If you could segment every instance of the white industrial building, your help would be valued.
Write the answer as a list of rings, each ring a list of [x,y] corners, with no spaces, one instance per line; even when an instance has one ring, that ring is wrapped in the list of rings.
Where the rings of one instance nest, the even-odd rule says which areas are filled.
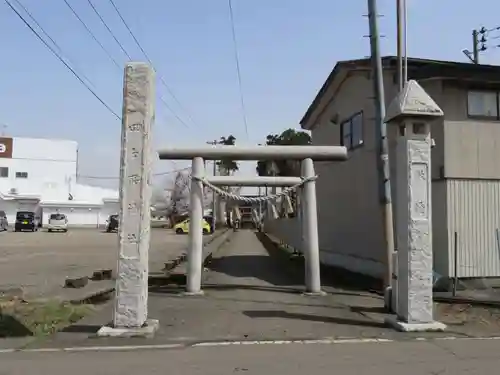
[[[15,220],[16,212],[20,210],[38,211],[41,215],[43,224],[46,224],[51,213],[59,212],[66,214],[70,225],[98,226],[104,224],[109,215],[118,212],[118,191],[80,184],[77,181],[78,155],[78,145],[76,141],[64,140],[9,137],[0,137],[0,209],[5,211],[11,225]]]

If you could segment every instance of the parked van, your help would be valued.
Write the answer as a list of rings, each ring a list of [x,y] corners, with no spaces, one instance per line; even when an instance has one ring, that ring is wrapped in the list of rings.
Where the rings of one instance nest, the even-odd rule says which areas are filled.
[[[15,232],[17,232],[25,230],[33,232],[38,231],[40,223],[40,217],[36,215],[34,211],[18,211],[16,214],[15,228]]]
[[[8,222],[7,217],[5,211],[1,210],[0,211],[0,231],[7,231],[8,229]]]

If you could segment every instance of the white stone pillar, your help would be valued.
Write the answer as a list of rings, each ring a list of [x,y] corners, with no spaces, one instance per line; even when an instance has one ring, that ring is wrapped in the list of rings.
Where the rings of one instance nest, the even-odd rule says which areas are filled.
[[[98,332],[102,336],[152,335],[159,321],[148,320],[148,256],[150,241],[151,170],[152,166],[151,127],[154,120],[154,100],[155,96],[154,73],[151,67],[144,63],[127,63],[125,70],[120,171],[120,206],[119,253],[113,321],[113,327],[104,327]]]
[[[398,140],[397,153],[398,175],[396,179],[398,218],[398,262],[397,315],[400,320],[409,323],[428,323],[433,322],[432,274],[433,259],[432,246],[431,190],[430,165],[430,136],[423,139],[413,139],[406,137],[402,137]]]
[[[431,155],[430,121],[435,117],[440,117],[443,113],[437,105],[415,81],[409,81],[405,88],[389,107],[388,112],[389,119],[394,121],[398,128],[396,152],[396,198],[397,278],[396,303],[397,309],[395,318],[389,319],[389,323],[399,330],[406,331],[438,331],[446,329],[444,324],[434,321],[433,314],[433,261],[432,238]]]

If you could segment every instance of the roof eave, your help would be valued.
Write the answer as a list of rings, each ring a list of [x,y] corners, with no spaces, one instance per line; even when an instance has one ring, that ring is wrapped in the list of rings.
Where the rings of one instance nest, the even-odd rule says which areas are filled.
[[[316,95],[313,101],[303,116],[299,123],[302,129],[311,130],[314,124],[309,124],[306,126],[315,110],[316,110],[319,103],[331,84],[335,79],[337,75],[342,68],[349,68],[354,69],[362,65],[366,65],[371,63],[370,58],[362,58],[364,59],[343,60],[337,62],[324,83],[323,84]],[[396,56],[383,56],[382,59],[383,65],[389,66],[395,62]]]

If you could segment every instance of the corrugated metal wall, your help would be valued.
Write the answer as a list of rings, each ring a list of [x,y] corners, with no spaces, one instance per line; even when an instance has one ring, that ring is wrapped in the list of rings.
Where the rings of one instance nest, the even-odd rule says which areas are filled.
[[[454,276],[454,232],[458,231],[458,264],[457,271],[458,277],[500,277],[500,253],[496,239],[496,230],[500,228],[500,180],[473,180],[447,179],[448,230],[449,276]]]
[[[432,238],[433,242],[433,260],[434,270],[437,274],[449,277],[449,253],[448,249],[449,245],[448,230],[446,188],[446,181],[442,180],[432,182],[432,218],[433,234]]]

